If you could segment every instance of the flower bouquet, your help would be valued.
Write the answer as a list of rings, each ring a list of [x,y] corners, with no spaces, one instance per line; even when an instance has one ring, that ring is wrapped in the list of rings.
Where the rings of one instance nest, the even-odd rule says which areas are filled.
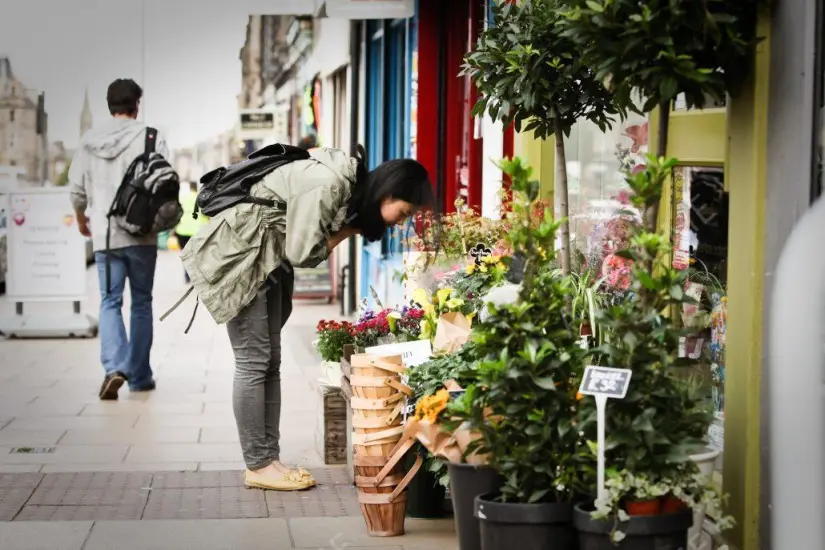
[[[362,301],[362,306],[359,312],[358,320],[353,326],[354,343],[357,349],[364,350],[373,346],[417,340],[420,336],[424,313],[422,309],[417,307],[405,306],[398,308],[385,308],[378,310],[366,309],[366,303]]]
[[[337,386],[340,374],[339,365],[344,353],[344,347],[355,343],[355,329],[352,323],[346,321],[326,320],[320,320],[316,328],[317,339],[313,344],[321,356],[324,375],[324,380],[333,386]]]

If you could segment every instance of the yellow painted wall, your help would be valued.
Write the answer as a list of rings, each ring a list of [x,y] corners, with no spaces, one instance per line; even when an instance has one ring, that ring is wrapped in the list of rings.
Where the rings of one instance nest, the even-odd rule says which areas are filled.
[[[514,137],[514,155],[522,158],[527,164],[533,168],[533,177],[541,182],[541,197],[552,205],[554,194],[555,141],[553,137],[543,140],[534,138],[532,132],[528,133],[516,133]]]
[[[732,543],[742,550],[759,550],[760,472],[760,401],[763,329],[764,245],[764,214],[766,187],[767,112],[769,99],[770,19],[764,14],[759,21],[758,35],[766,38],[758,44],[750,79],[741,95],[736,97],[728,107],[728,131],[729,149],[726,182],[730,195],[728,286],[728,318],[726,348],[725,467],[723,478],[724,489],[731,494],[729,509],[739,524],[730,536]]]

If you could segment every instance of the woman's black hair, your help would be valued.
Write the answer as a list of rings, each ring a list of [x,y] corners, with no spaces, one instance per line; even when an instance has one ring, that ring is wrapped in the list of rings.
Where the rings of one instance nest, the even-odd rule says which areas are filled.
[[[387,198],[402,200],[410,203],[419,209],[435,210],[435,202],[428,172],[422,164],[412,159],[402,159],[387,161],[369,172],[366,165],[366,151],[359,144],[356,149],[357,168],[356,173],[356,180],[348,207],[348,224],[360,230],[362,235],[367,242],[374,242],[381,239],[387,227],[381,214],[381,204]]]

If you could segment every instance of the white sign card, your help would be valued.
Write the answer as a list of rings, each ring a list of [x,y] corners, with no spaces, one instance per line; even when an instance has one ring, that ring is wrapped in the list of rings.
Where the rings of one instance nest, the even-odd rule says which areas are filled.
[[[595,366],[587,366],[579,390],[581,394],[595,396],[597,408],[597,478],[598,494],[597,499],[601,502],[605,497],[605,434],[606,406],[608,398],[624,399],[628,390],[632,374],[632,370]]]
[[[373,355],[388,356],[397,355],[401,355],[404,366],[409,367],[417,366],[424,363],[429,360],[432,355],[432,346],[430,340],[417,340],[415,341],[383,345],[366,348],[366,353]]]
[[[79,232],[68,189],[64,188],[17,189],[9,193],[8,240],[8,262],[7,293],[9,298],[19,302],[30,301],[85,301],[86,295],[85,238]]]

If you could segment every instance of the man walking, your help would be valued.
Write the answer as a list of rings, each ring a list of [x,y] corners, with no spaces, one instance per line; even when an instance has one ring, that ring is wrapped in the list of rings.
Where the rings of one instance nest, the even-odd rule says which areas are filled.
[[[117,400],[119,388],[127,381],[131,391],[136,392],[155,390],[155,383],[150,363],[150,353],[153,337],[152,293],[157,255],[157,235],[133,236],[112,222],[107,240],[107,214],[117,191],[132,161],[145,152],[146,125],[136,120],[142,94],[142,88],[131,79],[117,79],[108,87],[107,100],[112,119],[105,124],[86,133],[70,166],[69,179],[72,201],[81,234],[92,237],[101,293],[100,320],[101,361],[106,374],[98,396],[103,400]],[[124,288],[128,279],[131,298],[130,332],[127,336],[122,313]],[[154,150],[165,156],[169,153],[165,140],[158,134]],[[107,282],[106,269],[107,255],[110,273]]]

